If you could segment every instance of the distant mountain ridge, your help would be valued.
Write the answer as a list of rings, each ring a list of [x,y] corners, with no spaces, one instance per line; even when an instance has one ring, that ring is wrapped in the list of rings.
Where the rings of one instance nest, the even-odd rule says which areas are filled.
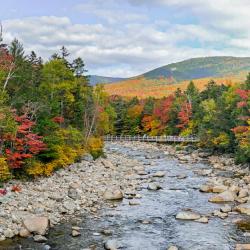
[[[210,77],[225,77],[223,76],[237,73],[241,71],[250,70],[250,57],[236,57],[218,56],[216,57],[208,57],[194,58],[175,63],[172,63],[162,67],[157,68],[146,73],[141,76],[148,78],[156,78],[163,77],[174,78],[178,82],[186,80],[190,80],[194,79]]]
[[[245,79],[248,72],[250,72],[250,57],[215,56],[213,57],[206,57],[194,58],[175,63],[172,63],[155,69],[138,76],[109,84],[104,86],[106,90],[110,95],[133,96],[143,97],[154,96],[158,97],[170,94],[178,88],[185,89],[190,80],[194,80],[199,88],[202,90],[210,79],[214,79],[220,84],[233,84],[237,82],[243,82]]]
[[[90,85],[95,86],[93,85],[100,84],[104,84],[116,82],[121,81],[127,79],[125,78],[113,77],[109,77],[94,75],[90,75],[89,78]]]

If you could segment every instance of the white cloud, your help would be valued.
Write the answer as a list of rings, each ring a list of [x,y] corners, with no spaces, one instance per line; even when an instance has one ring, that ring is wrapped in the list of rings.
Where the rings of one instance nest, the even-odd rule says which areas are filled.
[[[3,24],[5,41],[9,42],[15,37],[22,41],[27,51],[35,50],[43,57],[48,58],[64,44],[71,53],[72,59],[79,56],[83,58],[91,74],[100,74],[108,76],[116,76],[125,77],[137,75],[146,71],[169,63],[200,56],[230,55],[241,56],[250,56],[249,45],[250,37],[248,12],[250,5],[250,0],[209,0],[132,0],[126,0],[134,5],[161,5],[161,8],[171,8],[176,9],[185,16],[191,11],[199,21],[199,23],[172,23],[167,18],[163,20],[156,18],[149,23],[150,17],[141,11],[141,7],[136,7],[128,15],[118,6],[123,0],[106,0],[114,7],[107,7],[104,1],[94,0],[82,5],[75,6],[75,10],[94,15],[98,22],[91,24],[85,24],[73,23],[69,17],[44,16],[5,20]]]

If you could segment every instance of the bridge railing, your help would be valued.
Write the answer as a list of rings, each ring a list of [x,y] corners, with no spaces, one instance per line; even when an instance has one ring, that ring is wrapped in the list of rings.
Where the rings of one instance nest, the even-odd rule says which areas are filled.
[[[184,137],[178,136],[153,136],[143,135],[145,136],[137,135],[133,136],[129,135],[108,135],[104,136],[104,141],[132,141],[151,142],[198,142],[199,140],[197,137],[193,136],[188,136]]]

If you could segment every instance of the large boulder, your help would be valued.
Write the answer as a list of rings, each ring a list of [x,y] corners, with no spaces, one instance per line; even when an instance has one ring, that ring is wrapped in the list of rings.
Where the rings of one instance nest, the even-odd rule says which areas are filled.
[[[119,200],[123,199],[123,192],[118,188],[109,188],[107,189],[106,189],[103,195],[103,198],[106,200]]]
[[[47,217],[28,217],[24,219],[23,222],[24,227],[31,233],[34,233],[40,235],[45,235],[46,232],[49,226],[49,221]]]
[[[182,211],[180,212],[176,215],[176,219],[183,220],[197,220],[201,218],[201,215],[197,213],[190,211]]]
[[[242,189],[240,189],[238,196],[239,198],[243,198],[247,197],[249,193],[248,190],[249,189],[244,188]]]
[[[236,246],[235,250],[250,250],[250,244],[236,244]]]
[[[222,193],[226,191],[228,189],[227,186],[223,185],[217,185],[213,187],[212,192],[215,193]]]
[[[235,207],[235,210],[241,213],[245,214],[250,215],[250,202],[243,204],[241,204]]]
[[[203,192],[204,192],[208,193],[213,191],[213,186],[212,185],[204,184],[200,187],[200,191]]]
[[[218,203],[229,202],[233,202],[235,199],[235,194],[231,191],[225,191],[217,195],[213,196],[209,199],[209,202]]]

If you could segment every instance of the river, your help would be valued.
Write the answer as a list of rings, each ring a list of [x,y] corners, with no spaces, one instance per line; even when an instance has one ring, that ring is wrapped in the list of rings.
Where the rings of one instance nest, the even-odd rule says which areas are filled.
[[[165,250],[171,245],[175,245],[181,250],[229,250],[234,249],[237,242],[245,243],[250,237],[246,237],[242,231],[238,229],[232,221],[236,215],[232,214],[227,218],[223,220],[217,217],[209,217],[209,221],[207,224],[189,221],[176,220],[175,216],[179,212],[186,209],[191,209],[194,211],[206,216],[222,206],[217,204],[209,203],[208,199],[212,194],[201,193],[198,188],[206,182],[208,177],[203,177],[195,174],[195,170],[208,169],[211,167],[206,163],[197,163],[191,164],[178,162],[176,158],[166,155],[162,150],[155,150],[149,151],[142,148],[134,150],[133,144],[125,146],[118,143],[107,143],[106,148],[107,154],[115,152],[121,154],[125,157],[139,159],[145,166],[147,171],[151,174],[158,171],[166,171],[166,176],[162,178],[155,178],[160,184],[163,189],[156,191],[151,191],[147,189],[146,183],[144,183],[138,192],[142,197],[139,201],[140,205],[129,206],[129,199],[125,199],[121,202],[116,202],[116,206],[112,207],[108,206],[102,210],[100,216],[87,216],[83,218],[80,227],[82,228],[80,237],[74,238],[70,237],[71,227],[69,223],[58,226],[50,230],[47,244],[42,244],[34,243],[32,239],[23,239],[17,238],[13,240],[5,242],[0,248],[8,250],[15,249],[41,249],[68,250],[103,249],[104,242],[110,239],[115,240],[121,249],[136,250]],[[106,234],[100,233],[104,229],[108,230]],[[147,178],[147,176],[139,176],[139,178]]]

